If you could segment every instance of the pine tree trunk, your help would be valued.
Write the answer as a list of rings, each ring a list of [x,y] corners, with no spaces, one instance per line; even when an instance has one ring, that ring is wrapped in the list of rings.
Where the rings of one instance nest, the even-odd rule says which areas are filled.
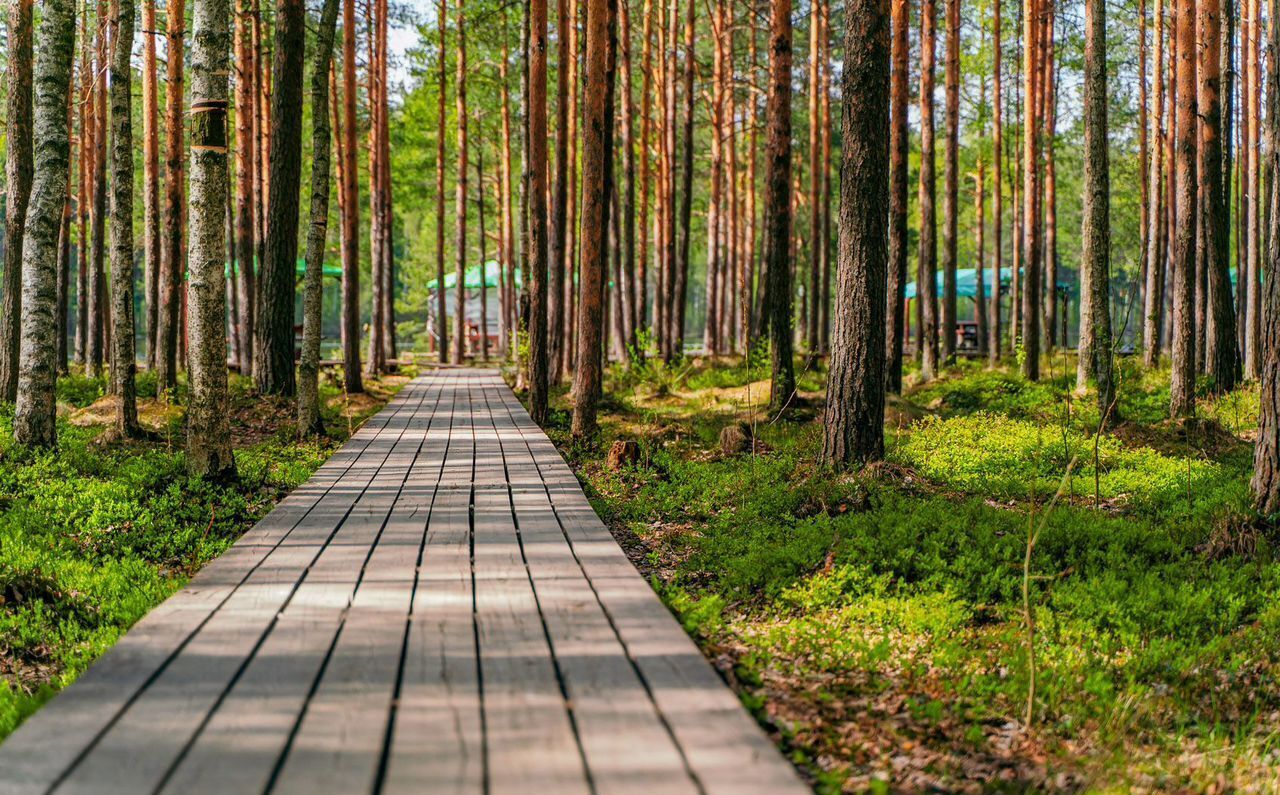
[[[88,13],[86,8],[82,15],[80,28],[82,41],[80,62],[79,91],[73,94],[73,103],[77,106],[80,129],[79,150],[77,158],[78,176],[76,211],[78,227],[77,234],[77,252],[76,361],[87,368],[88,360],[88,297],[90,279],[88,254],[89,224],[89,153],[93,147],[88,98],[91,94],[90,81],[91,68],[88,41]]]
[[[502,228],[501,270],[505,275],[501,320],[501,344],[505,357],[514,360],[514,285],[515,281],[514,258],[515,243],[512,198],[513,188],[512,184],[513,170],[511,143],[512,131],[508,82],[508,70],[509,54],[505,36],[505,20],[504,16],[504,35],[499,72],[502,132],[502,154],[501,179],[499,203]]]
[[[1099,412],[1103,425],[1113,419],[1112,338],[1109,305],[1110,273],[1110,184],[1107,108],[1107,54],[1105,0],[1087,0],[1085,7],[1085,66],[1084,99],[1085,143],[1082,251],[1081,267],[1089,272],[1087,286],[1092,294],[1089,302],[1090,316],[1083,321],[1091,327],[1092,350],[1081,353],[1081,361],[1087,363],[1096,383]]]
[[[943,236],[943,298],[941,308],[940,338],[942,359],[945,365],[954,364],[956,341],[957,300],[956,274],[957,268],[959,176],[959,68],[960,0],[946,0],[947,34],[945,73],[946,106],[945,111],[946,138],[944,159]]]
[[[133,194],[132,75],[130,62],[134,38],[134,0],[112,0],[113,6],[110,77],[112,182],[111,221],[111,242],[112,390],[117,398],[116,429],[125,438],[139,435],[136,400],[136,357],[134,292]]]
[[[236,30],[235,51],[237,66],[235,85],[236,129],[236,249],[239,266],[236,285],[239,310],[235,331],[240,353],[240,373],[252,373],[255,329],[255,296],[256,275],[262,263],[255,264],[255,231],[258,206],[254,199],[257,161],[255,131],[256,78],[257,68],[253,43],[252,6],[250,0],[240,0],[240,7],[236,14]]]
[[[1199,108],[1201,113],[1199,161],[1201,185],[1205,205],[1201,208],[1206,254],[1208,321],[1205,357],[1206,369],[1212,377],[1214,389],[1225,392],[1235,387],[1237,374],[1235,314],[1229,268],[1229,187],[1223,178],[1223,122],[1221,94],[1221,27],[1220,8],[1206,1],[1200,8],[1203,42],[1201,51]]]
[[[457,162],[455,205],[456,238],[455,243],[455,321],[452,360],[454,364],[461,364],[467,354],[466,345],[466,299],[465,274],[467,259],[467,183],[468,151],[467,131],[466,62],[465,18],[461,0],[459,0],[456,16],[458,30],[456,68],[456,90]]]
[[[344,159],[341,190],[343,195],[342,270],[343,367],[345,387],[348,394],[363,392],[360,356],[360,286],[358,186],[356,160],[356,111],[357,87],[355,57],[355,0],[343,0],[343,115],[342,123],[344,139],[342,154]]]
[[[636,200],[635,157],[633,129],[632,64],[631,54],[630,0],[617,0],[619,25],[619,62],[621,82],[621,97],[620,101],[621,119],[620,129],[624,179],[620,210],[622,229],[620,272],[622,276],[620,284],[627,309],[623,324],[625,337],[622,343],[629,358],[635,350],[639,325],[636,268],[636,233],[635,204]]]
[[[525,86],[528,157],[524,159],[526,169],[528,242],[524,250],[530,277],[524,281],[529,292],[527,327],[529,338],[529,411],[534,422],[544,426],[548,418],[547,283],[547,256],[546,168],[536,166],[547,162],[546,78],[547,68],[546,39],[547,17],[546,0],[529,0],[529,15],[526,27],[528,60],[527,78]]]
[[[569,96],[574,54],[570,50],[570,28],[575,24],[568,0],[556,0],[557,65],[555,138],[554,143],[554,182],[552,187],[550,227],[551,247],[549,266],[549,353],[553,380],[558,381],[562,371],[564,341],[566,284],[565,279],[569,174],[568,147],[570,135],[570,117]],[[576,1],[571,7],[576,9]]]
[[[683,142],[681,172],[682,183],[680,217],[680,244],[674,277],[673,302],[671,309],[671,360],[683,357],[688,276],[691,267],[690,256],[692,233],[693,164],[694,137],[693,132],[695,53],[695,22],[696,0],[687,0],[684,39],[685,50],[683,100]]]
[[[23,312],[21,301],[22,289],[23,236],[33,176],[33,147],[32,132],[33,98],[32,72],[33,66],[33,0],[12,0],[8,10],[6,140],[6,198],[2,297],[0,297],[0,400],[12,403],[17,397],[20,348],[20,322]]]
[[[1003,181],[1004,177],[1003,142],[1002,47],[1002,17],[1001,0],[993,0],[993,127],[992,162],[994,167],[993,184],[993,225],[994,241],[991,271],[991,293],[989,317],[988,362],[991,367],[997,365],[1002,353],[1002,288],[1004,215],[1003,200]]]
[[[226,335],[225,216],[228,165],[227,144],[228,77],[231,45],[229,0],[198,0],[194,8],[191,57],[191,186],[188,296],[190,347],[187,457],[190,473],[207,480],[224,481],[236,478],[236,465],[232,454],[227,403]]]
[[[894,394],[902,392],[903,355],[907,321],[905,289],[908,275],[908,109],[910,0],[891,0],[891,35],[889,195],[889,263],[887,273],[887,355],[885,379],[885,389]]]
[[[888,241],[883,212],[889,200],[889,128],[890,33],[888,0],[851,0],[845,7],[846,30],[843,73],[842,168],[836,310],[824,427],[823,461],[841,467],[883,458],[885,317],[886,304],[884,290],[888,268]]]
[[[476,203],[478,218],[478,232],[480,279],[479,310],[479,336],[481,361],[487,362],[489,358],[488,325],[487,263],[485,211],[483,154],[484,150],[482,136],[481,145],[477,147],[477,154],[475,163],[476,179]]]
[[[920,16],[921,40],[920,91],[919,97],[921,162],[919,173],[919,211],[921,224],[918,246],[917,300],[922,338],[917,350],[917,357],[921,363],[921,380],[930,381],[938,374],[939,323],[936,290],[937,268],[936,165],[934,119],[934,84],[936,33],[936,0],[922,0]]]
[[[1164,282],[1164,241],[1162,231],[1164,184],[1164,152],[1162,123],[1164,103],[1164,0],[1156,0],[1155,17],[1153,94],[1151,119],[1153,144],[1150,148],[1150,164],[1147,171],[1149,182],[1147,192],[1152,206],[1147,217],[1146,277],[1144,287],[1143,333],[1144,365],[1153,369],[1158,363],[1161,346],[1161,341]]]
[[[821,39],[820,6],[821,0],[813,0],[810,11],[808,80],[809,154],[809,280],[806,296],[808,307],[805,331],[805,342],[810,356],[816,355],[819,345],[819,328],[821,277],[821,238],[820,179],[821,169],[820,148],[821,144],[820,119],[820,43]]]
[[[445,152],[447,69],[446,48],[447,0],[441,0],[438,9],[438,40],[439,54],[438,75],[436,193],[436,263],[437,267],[436,312],[436,326],[439,358],[442,363],[449,361],[448,327],[445,282]]]
[[[269,194],[266,256],[259,275],[260,291],[257,295],[253,365],[255,385],[260,393],[293,398],[296,388],[293,354],[294,348],[294,312],[301,176],[301,155],[305,27],[306,15],[303,0],[278,0],[276,22],[270,121]]]
[[[613,144],[612,105],[615,70],[616,0],[587,0],[582,179],[582,276],[577,348],[578,352],[573,388],[574,400],[572,434],[580,439],[597,433],[596,414],[601,388],[605,298],[609,256],[607,230],[609,225]]]
[[[380,50],[378,13],[379,7],[377,0],[367,0],[365,7],[367,58],[366,69],[369,122],[367,137],[369,188],[370,289],[371,293],[368,354],[365,361],[366,374],[373,378],[386,371],[384,336],[385,332],[385,268],[382,206],[381,121],[385,109],[381,100]]]
[[[1195,286],[1195,242],[1197,181],[1196,176],[1196,120],[1198,111],[1196,99],[1196,8],[1194,0],[1177,0],[1177,116],[1175,125],[1174,176],[1175,181],[1176,233],[1172,272],[1174,279],[1171,398],[1171,415],[1176,418],[1193,416],[1195,407],[1195,327],[1194,308]]]
[[[978,354],[983,355],[987,354],[989,321],[987,300],[986,271],[985,163],[980,150],[977,154],[977,165],[975,177],[974,202],[975,226],[975,291],[974,306],[977,336]],[[981,103],[985,105],[985,80],[981,86]]]
[[[1046,30],[1047,44],[1043,70],[1044,165],[1043,210],[1044,227],[1043,250],[1043,321],[1042,350],[1052,353],[1059,328],[1059,308],[1057,288],[1058,277],[1056,147],[1057,103],[1058,105],[1056,58],[1054,45],[1056,16],[1054,12],[1054,3],[1046,4]]]
[[[160,304],[161,243],[160,184],[158,124],[158,83],[156,38],[157,34],[155,0],[143,0],[142,18],[144,51],[142,100],[143,142],[143,157],[144,279],[146,319],[147,367],[154,370],[160,346],[158,339]]]
[[[170,390],[177,386],[178,344],[183,273],[187,268],[184,228],[185,160],[183,107],[185,0],[167,0],[166,98],[165,145],[165,196],[160,285],[160,305],[157,335],[159,350],[156,360],[158,390]]]
[[[95,46],[93,109],[94,145],[92,156],[92,216],[90,288],[89,295],[90,336],[89,341],[89,372],[96,376],[100,374],[107,354],[106,330],[108,324],[106,304],[105,249],[107,214],[107,110],[106,59],[107,3],[100,0],[98,7],[98,23]]]
[[[764,263],[767,281],[766,312],[772,345],[770,411],[780,412],[789,404],[796,387],[792,357],[792,301],[790,249],[792,216],[791,183],[791,102],[790,79],[792,56],[791,0],[771,0],[769,91],[766,112],[767,135],[765,196],[764,201],[765,247]]]
[[[1022,373],[1028,380],[1039,380],[1041,304],[1040,291],[1041,228],[1039,222],[1039,167],[1041,126],[1038,115],[1040,66],[1039,54],[1040,0],[1024,0],[1024,64],[1023,209],[1023,269],[1020,331],[1022,348]]]
[[[77,163],[69,161],[67,189],[64,195],[63,212],[59,229],[58,246],[58,275],[56,288],[57,302],[56,316],[57,338],[57,376],[64,376],[70,372],[69,361],[69,331],[68,327],[72,255],[71,240],[71,186]],[[69,101],[67,123],[69,137],[74,129],[73,115],[74,105]]]

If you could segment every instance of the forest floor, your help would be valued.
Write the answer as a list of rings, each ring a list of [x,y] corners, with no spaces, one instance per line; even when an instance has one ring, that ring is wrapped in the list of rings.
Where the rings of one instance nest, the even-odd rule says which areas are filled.
[[[240,482],[232,486],[212,486],[186,475],[183,445],[182,383],[175,402],[157,399],[153,374],[139,375],[139,415],[153,438],[137,442],[120,441],[109,429],[114,407],[103,379],[74,375],[58,380],[59,446],[55,452],[36,454],[15,447],[11,439],[12,407],[0,408],[0,740],[105,651],[134,622],[184,584],[200,567],[220,554],[268,512],[278,500],[309,477],[365,419],[380,409],[409,378],[409,373],[364,381],[368,394],[349,398],[331,383],[322,383],[321,396],[327,439],[297,441],[295,402],[256,395],[249,378],[231,376],[231,423]]]
[[[1280,538],[1249,519],[1248,490],[1257,407],[1255,388],[1200,401],[1195,422],[1168,422],[1168,371],[1146,372],[1134,360],[1119,363],[1118,423],[1100,436],[1093,397],[1074,397],[1074,358],[1045,358],[1045,379],[1034,385],[1009,372],[963,362],[933,384],[912,386],[888,405],[886,462],[842,476],[820,468],[822,366],[804,368],[790,418],[771,422],[762,409],[768,397],[768,365],[697,361],[670,368],[654,363],[608,375],[600,441],[586,446],[569,440],[566,395],[556,399],[550,432],[583,481],[597,510],[708,656],[819,791],[1278,791],[1280,781]],[[616,439],[639,442],[639,461],[611,469],[606,455]],[[1034,621],[1034,712],[1028,724],[1029,662],[1024,580]],[[740,433],[755,439],[721,449],[721,432],[733,425]],[[1038,537],[1025,568],[1030,533]]]

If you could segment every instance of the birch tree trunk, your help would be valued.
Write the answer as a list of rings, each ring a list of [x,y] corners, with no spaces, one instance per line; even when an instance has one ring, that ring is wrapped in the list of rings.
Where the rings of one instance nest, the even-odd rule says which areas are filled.
[[[33,0],[11,0],[8,11],[8,61],[6,123],[6,198],[2,301],[0,301],[0,401],[13,402],[17,396],[20,349],[20,323],[22,315],[22,288],[23,236],[33,176],[33,154],[32,131],[33,99],[32,71],[33,67]]]
[[[845,8],[846,28],[842,93],[842,166],[836,306],[824,428],[823,461],[841,467],[883,458],[885,314],[885,288],[888,265],[888,232],[882,212],[889,201],[889,106],[890,20],[888,0],[850,0]]]
[[[134,286],[132,89],[131,56],[134,38],[134,0],[113,0],[114,12],[110,74],[112,182],[111,213],[111,244],[112,390],[117,398],[116,429],[125,439],[140,434],[136,403],[136,360]]]
[[[329,211],[330,171],[330,136],[328,92],[328,78],[331,65],[339,0],[325,0],[316,34],[316,46],[313,58],[310,90],[312,106],[312,151],[311,202],[305,260],[303,308],[303,336],[298,385],[298,430],[301,435],[321,435],[324,430],[320,410],[318,382],[323,315],[323,266]]]
[[[232,454],[227,403],[226,335],[225,214],[227,183],[227,116],[231,42],[229,0],[197,0],[194,7],[191,75],[190,136],[191,187],[188,295],[190,403],[188,409],[187,467],[194,476],[225,482],[236,477],[236,465]]]
[[[55,335],[58,235],[68,178],[70,143],[67,116],[74,46],[75,6],[73,0],[49,0],[42,5],[42,17],[35,46],[33,113],[34,171],[22,240],[22,296],[23,315],[20,332],[18,386],[14,424],[14,440],[21,445],[50,448],[56,445],[56,413],[55,408],[56,346],[49,344]]]

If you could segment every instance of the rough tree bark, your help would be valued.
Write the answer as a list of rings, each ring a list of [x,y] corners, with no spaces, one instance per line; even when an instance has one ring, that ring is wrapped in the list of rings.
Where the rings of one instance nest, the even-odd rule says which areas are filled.
[[[312,106],[312,153],[311,202],[305,261],[303,309],[303,338],[298,383],[298,430],[301,435],[320,435],[324,430],[320,410],[318,383],[322,329],[323,287],[323,265],[329,213],[330,165],[328,78],[331,67],[339,0],[325,0],[316,34],[316,47],[313,57],[310,89]]]
[[[588,0],[586,18],[585,103],[583,121],[581,274],[582,278],[577,348],[578,354],[573,385],[574,405],[571,433],[578,438],[589,437],[597,432],[596,417],[601,386],[604,324],[604,297],[609,260],[608,230],[612,181],[613,131],[612,104],[615,69],[614,47],[617,0]]]
[[[934,84],[936,33],[936,0],[922,0],[920,15],[921,60],[919,105],[920,119],[921,163],[919,174],[919,210],[921,223],[918,246],[917,302],[919,319],[920,343],[916,354],[921,363],[921,380],[928,381],[937,376],[939,339],[938,306],[936,292],[937,264],[936,193],[936,166],[934,116]]]
[[[791,189],[791,78],[792,45],[791,0],[771,0],[769,90],[766,111],[767,136],[766,175],[764,200],[765,248],[764,263],[767,281],[766,311],[771,339],[771,388],[770,411],[781,412],[789,403],[796,388],[792,352],[792,299],[790,259],[792,212]]]
[[[554,144],[554,182],[552,187],[550,227],[549,294],[549,355],[552,362],[552,377],[559,380],[563,355],[565,316],[565,285],[567,222],[569,182],[568,144],[570,135],[569,118],[570,77],[573,71],[573,56],[570,51],[570,29],[575,23],[569,0],[556,0],[557,65],[555,139]]]
[[[895,394],[901,392],[904,343],[906,328],[906,307],[905,290],[908,268],[908,129],[907,125],[909,69],[908,65],[910,0],[891,0],[891,59],[890,92],[889,233],[889,255],[887,301],[887,361],[885,379],[885,390]]]
[[[890,33],[888,0],[850,0],[845,8],[846,30],[843,67],[842,168],[836,306],[824,428],[823,460],[839,467],[883,458],[884,386],[883,382],[885,299],[884,289],[888,267],[888,233],[882,213],[889,199],[889,93]]]
[[[227,116],[231,42],[229,0],[199,0],[194,7],[191,59],[190,151],[191,181],[188,299],[190,405],[187,414],[188,429],[187,448],[188,469],[193,475],[214,481],[227,481],[237,477],[232,453],[227,402],[226,334],[225,213],[227,182]]]
[[[1280,511],[1280,279],[1274,277],[1274,269],[1272,277],[1265,280],[1259,318],[1261,347],[1258,352],[1259,378],[1259,427],[1251,486],[1257,511],[1272,520]],[[1269,259],[1273,268],[1280,259],[1280,212],[1273,206],[1270,222],[1270,242]],[[1270,92],[1280,91],[1280,73],[1275,60],[1270,59],[1267,74]],[[1280,140],[1280,115],[1268,113],[1268,138],[1273,141]],[[1280,52],[1280,26],[1273,24],[1270,31],[1270,48],[1273,53]],[[1273,172],[1280,164],[1280,156],[1273,147],[1270,157]],[[1280,180],[1273,179],[1273,191],[1280,189]]]
[[[271,104],[270,166],[266,256],[258,278],[253,365],[255,384],[260,393],[292,397],[296,388],[293,356],[294,344],[294,313],[300,194],[304,56],[306,11],[302,0],[278,0],[277,6]]]
[[[160,309],[161,236],[159,148],[158,129],[158,89],[155,0],[144,0],[142,19],[144,48],[142,106],[143,136],[143,193],[146,331],[148,368],[154,369],[159,348],[157,335]]]
[[[694,134],[693,129],[694,103],[695,46],[695,0],[689,0],[686,6],[684,38],[685,49],[683,98],[683,142],[681,172],[682,191],[680,213],[680,240],[673,287],[674,305],[670,308],[671,330],[670,360],[679,359],[683,354],[685,326],[687,283],[691,265],[690,256],[692,233],[693,163]],[[790,21],[788,17],[788,64],[790,61]]]
[[[113,0],[113,15],[110,74],[112,189],[111,196],[111,273],[112,361],[111,374],[112,390],[117,400],[115,428],[125,439],[140,434],[136,401],[136,360],[134,286],[132,88],[131,56],[134,39],[134,6],[132,0]]]
[[[940,337],[942,359],[946,365],[954,364],[955,354],[957,309],[957,289],[956,284],[958,228],[959,176],[959,88],[960,76],[959,53],[960,21],[960,0],[946,0],[947,34],[945,65],[945,119],[946,135],[944,160],[943,235],[943,297],[941,309]]]
[[[468,162],[466,76],[466,51],[465,18],[462,0],[459,1],[456,13],[457,27],[456,88],[457,161],[455,205],[456,238],[455,243],[455,318],[452,358],[453,364],[461,364],[466,354],[466,303],[465,274],[467,258],[467,172]]]
[[[1147,217],[1146,277],[1144,287],[1143,330],[1143,359],[1145,367],[1154,368],[1158,363],[1161,345],[1161,319],[1164,295],[1164,242],[1161,232],[1163,215],[1161,198],[1164,194],[1164,153],[1162,124],[1164,101],[1164,0],[1156,0],[1155,17],[1153,94],[1152,98],[1151,129],[1150,165],[1148,169],[1148,194],[1153,205]]]
[[[1223,121],[1221,95],[1221,7],[1204,1],[1200,7],[1200,24],[1202,36],[1199,90],[1200,126],[1199,167],[1203,202],[1201,217],[1206,257],[1208,313],[1212,316],[1206,331],[1205,367],[1212,377],[1214,389],[1223,393],[1235,387],[1239,369],[1236,354],[1236,331],[1232,289],[1229,270],[1228,186],[1223,179]]]
[[[186,262],[186,247],[184,243],[184,225],[185,163],[183,103],[184,59],[183,47],[185,0],[169,0],[167,8],[165,175],[164,220],[160,280],[160,306],[157,335],[159,350],[156,360],[158,388],[163,391],[176,387],[178,364],[178,339],[180,326],[181,288]]]
[[[1087,0],[1085,7],[1085,80],[1083,89],[1085,134],[1084,188],[1082,268],[1088,269],[1087,287],[1092,293],[1089,303],[1089,317],[1081,321],[1090,324],[1092,349],[1081,353],[1081,360],[1089,365],[1097,386],[1097,398],[1101,420],[1104,424],[1110,420],[1114,391],[1112,375],[1112,335],[1109,304],[1110,274],[1110,183],[1107,108],[1107,58],[1105,0]]]
[[[1001,275],[1003,263],[1003,166],[1002,147],[1003,125],[1002,64],[1002,15],[1001,0],[993,0],[993,127],[992,162],[995,169],[993,183],[993,223],[994,243],[991,270],[991,292],[989,317],[988,364],[994,367],[999,361],[1002,351],[1002,328]]]
[[[1041,234],[1039,206],[1039,192],[1040,120],[1038,114],[1040,65],[1038,47],[1040,28],[1040,0],[1024,0],[1024,79],[1023,192],[1023,266],[1021,320],[1019,325],[1022,347],[1022,373],[1028,380],[1039,380],[1041,306],[1040,297],[1041,286],[1040,279]]]
[[[1196,97],[1196,0],[1177,0],[1177,110],[1175,126],[1174,173],[1175,186],[1176,234],[1172,270],[1174,282],[1173,313],[1171,400],[1170,411],[1174,418],[1193,416],[1195,404],[1195,320],[1194,316],[1196,199],[1197,189],[1195,132],[1198,111]]]
[[[14,424],[14,439],[20,445],[51,448],[56,444],[55,385],[56,373],[56,347],[49,344],[55,335],[58,237],[69,170],[70,144],[67,116],[74,45],[75,7],[73,0],[48,0],[42,6],[42,17],[35,43],[33,113],[34,171],[22,240],[22,321],[20,330],[18,387]]]
[[[342,150],[343,163],[341,191],[343,196],[342,231],[342,272],[343,372],[346,392],[350,394],[364,392],[360,361],[360,288],[358,182],[357,178],[356,111],[357,88],[355,54],[356,29],[355,20],[355,0],[343,0],[343,124],[344,143]]]
[[[253,359],[256,272],[260,269],[255,267],[255,230],[258,208],[254,198],[256,151],[254,116],[256,89],[256,67],[252,33],[252,0],[241,0],[237,11],[234,48],[237,66],[235,83],[236,135],[236,202],[235,223],[236,257],[239,265],[236,285],[239,313],[235,328],[240,356],[240,373],[252,373]]]
[[[33,174],[32,111],[33,101],[32,71],[33,65],[33,0],[11,0],[8,11],[8,61],[6,123],[6,196],[2,302],[0,306],[0,400],[12,403],[17,397],[22,286],[23,236]]]
[[[528,244],[524,251],[530,275],[525,283],[529,292],[528,332],[529,336],[529,407],[531,418],[541,426],[548,420],[547,286],[547,255],[546,170],[534,164],[544,164],[547,158],[546,85],[546,38],[547,16],[546,0],[529,0],[529,12],[526,33],[528,38],[527,77],[525,84],[528,156],[526,160]]]
[[[437,337],[439,358],[442,363],[447,362],[449,357],[448,330],[445,279],[445,148],[447,76],[447,1],[441,0],[437,11],[438,19],[438,76],[436,191],[436,252],[437,278],[436,301]]]

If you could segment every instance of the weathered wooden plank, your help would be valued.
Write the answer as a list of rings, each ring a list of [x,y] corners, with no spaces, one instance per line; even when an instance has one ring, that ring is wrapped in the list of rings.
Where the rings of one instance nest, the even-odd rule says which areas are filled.
[[[810,792],[791,765],[783,758],[638,573],[591,508],[574,475],[547,438],[509,392],[499,391],[546,484],[548,496],[583,569],[617,630],[618,636],[643,678],[655,702],[705,792],[752,794]]]
[[[484,699],[485,729],[490,789],[494,793],[587,793],[589,786],[581,750],[548,641],[536,597],[528,577],[510,507],[498,439],[483,401],[472,414],[477,417],[476,472],[473,519],[476,604]]]
[[[419,488],[434,464],[437,473],[443,447],[447,444],[449,411],[439,409],[446,399],[438,390],[408,423],[397,450],[389,456],[366,491],[367,503],[358,515],[353,511],[296,591],[247,667],[197,737],[166,784],[165,792],[187,793],[260,792],[267,786],[287,748],[317,677],[331,655],[336,636],[351,619],[348,609],[361,574],[375,564],[377,547],[367,563],[369,530],[387,520],[377,537],[378,548],[410,542],[394,517],[411,509],[410,487]],[[390,487],[399,480],[399,491],[392,495]],[[356,595],[356,606],[367,600]]]
[[[381,434],[365,455],[354,464],[350,473],[321,499],[306,521],[271,551],[263,562],[228,598],[128,709],[124,711],[59,785],[57,793],[131,793],[150,790],[159,785],[168,770],[211,709],[245,665],[303,579],[317,573],[322,582],[330,559],[347,551],[344,546],[328,547],[348,516],[368,500],[379,500],[382,494],[371,489],[380,470],[392,456],[403,453],[403,434],[426,393],[418,389],[409,410],[388,422],[386,439]]]
[[[448,387],[450,409],[440,411],[415,465],[403,483],[392,509],[363,569],[352,603],[318,685],[308,703],[272,791],[277,793],[370,792],[378,776],[407,627],[417,567],[435,498],[449,457],[468,459],[470,450],[453,451],[452,438],[457,389]]]
[[[500,393],[506,385],[496,385],[487,390],[486,399],[492,401],[494,426],[511,480],[509,496],[521,534],[523,550],[553,651],[574,711],[587,764],[597,793],[698,793],[697,786],[671,736],[564,535],[530,453]],[[530,482],[527,473],[532,473],[537,485]]]
[[[364,425],[307,483],[288,496],[233,548],[203,569],[189,584],[134,625],[124,639],[85,672],[76,683],[34,715],[0,747],[0,791],[21,795],[47,792],[166,663],[181,650],[195,632],[262,563],[340,484],[361,474],[357,466],[365,455],[376,455],[379,441],[398,432],[388,427],[411,410],[423,385],[412,389],[407,387],[381,412]]]
[[[412,605],[398,700],[387,755],[382,791],[388,795],[429,792],[440,795],[482,792],[484,778],[480,683],[476,649],[470,552],[470,493],[475,454],[472,409],[469,392],[459,400],[451,443],[432,511]]]

